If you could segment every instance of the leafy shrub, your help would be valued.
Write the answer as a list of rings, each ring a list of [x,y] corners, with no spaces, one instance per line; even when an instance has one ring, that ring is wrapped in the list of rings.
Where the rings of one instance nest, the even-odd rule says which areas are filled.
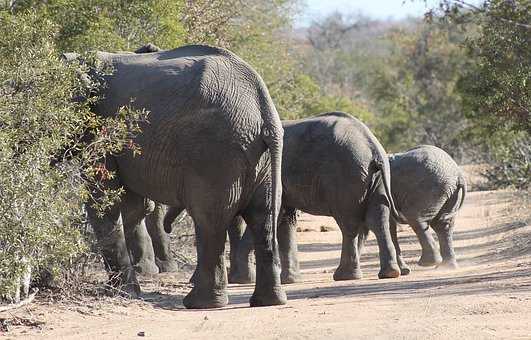
[[[12,301],[18,295],[17,287],[20,276],[30,267],[35,272],[45,267],[53,271],[65,267],[86,250],[87,246],[78,227],[83,221],[83,203],[90,197],[90,193],[104,178],[114,176],[99,165],[102,158],[109,152],[119,152],[130,144],[132,134],[139,129],[137,122],[144,113],[132,113],[125,107],[117,118],[99,118],[88,109],[92,100],[89,91],[93,84],[87,85],[78,74],[86,70],[79,65],[68,65],[61,60],[53,42],[57,29],[52,22],[34,13],[24,13],[13,15],[0,11],[0,121],[0,295]],[[109,204],[116,200],[120,191],[106,193],[104,203]],[[77,102],[71,99],[80,95],[89,99],[83,102]]]

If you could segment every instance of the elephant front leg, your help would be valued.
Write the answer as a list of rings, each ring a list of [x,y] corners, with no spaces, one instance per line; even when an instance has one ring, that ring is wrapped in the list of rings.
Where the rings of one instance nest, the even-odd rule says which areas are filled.
[[[169,235],[165,230],[163,222],[167,211],[167,207],[161,204],[157,203],[153,212],[146,217],[145,221],[148,233],[151,238],[153,248],[155,256],[155,262],[160,272],[176,272],[178,269],[178,265],[172,258],[170,246],[170,239]]]
[[[389,226],[389,203],[381,184],[376,191],[369,198],[366,218],[366,222],[369,228],[375,235],[379,249],[380,267],[380,271],[378,275],[379,279],[388,278],[395,278],[400,276],[400,268],[397,263],[396,255],[396,251],[391,238]]]
[[[401,255],[401,249],[398,241],[397,230],[397,223],[392,217],[389,222],[390,224],[390,231],[393,243],[395,247],[398,265],[399,265],[401,271],[401,275],[408,275],[411,271],[411,270],[404,260]]]
[[[103,254],[104,262],[110,278],[107,284],[127,296],[135,298],[140,294],[140,287],[136,278],[135,272],[132,266],[128,250],[126,245],[122,222],[120,216],[120,208],[116,205],[107,210],[101,218],[98,213],[90,203],[86,207],[89,220],[94,231],[97,241],[97,245]]]
[[[256,282],[256,277],[255,264],[251,259],[254,252],[254,238],[252,234],[251,228],[246,228],[243,219],[237,216],[228,231],[230,243],[230,269],[228,277],[229,283],[237,283],[241,284],[252,283]]]
[[[286,208],[281,216],[278,231],[278,235],[279,251],[282,270],[281,275],[281,284],[288,284],[298,282],[301,280],[298,257],[297,241],[296,236],[296,226],[297,220],[296,213],[296,209],[290,208]]]
[[[433,226],[437,234],[439,241],[440,249],[442,257],[442,261],[440,265],[441,268],[456,269],[458,266],[454,250],[453,241],[454,218],[449,221],[445,222],[440,222]]]
[[[227,285],[227,277],[224,257],[224,251],[227,227],[218,224],[206,223],[194,219],[194,224],[196,227],[196,231],[198,263],[194,273],[193,283],[194,285],[192,289],[184,299],[183,303],[186,308],[193,309],[216,308],[225,306],[228,302],[228,297],[226,289]]]
[[[410,225],[413,229],[421,245],[422,251],[421,257],[418,262],[419,266],[429,267],[439,264],[442,260],[436,245],[436,243],[431,233],[428,228],[428,224],[425,222],[412,221]]]
[[[267,192],[270,189],[263,185],[255,192],[252,200],[242,216],[244,217],[248,228],[252,228],[255,242],[256,272],[256,279],[255,290],[250,300],[250,306],[262,306],[281,305],[287,303],[287,298],[285,293],[281,287],[280,272],[280,263],[275,226],[273,219],[271,199]]]
[[[336,281],[361,279],[363,276],[360,266],[359,253],[357,245],[358,228],[350,223],[346,223],[338,220],[338,224],[342,232],[342,245],[340,263],[333,275],[333,279]]]
[[[153,202],[145,199],[145,198],[134,193],[127,189],[126,192],[122,198],[121,203],[121,210],[124,227],[125,238],[127,246],[131,254],[131,258],[133,266],[138,273],[147,274],[157,274],[159,271],[155,263],[155,257],[151,239],[147,231],[144,220],[147,214],[151,212],[153,208]]]

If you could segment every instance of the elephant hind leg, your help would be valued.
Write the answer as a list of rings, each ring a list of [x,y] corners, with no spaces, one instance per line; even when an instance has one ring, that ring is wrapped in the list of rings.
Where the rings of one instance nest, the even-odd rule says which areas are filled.
[[[297,222],[296,209],[292,208],[284,208],[282,215],[279,219],[280,220],[278,233],[279,251],[282,270],[281,275],[281,284],[288,284],[298,282],[301,280],[298,257],[297,241],[296,236],[296,226]]]
[[[416,235],[421,245],[422,250],[422,254],[419,260],[418,265],[428,267],[437,265],[442,261],[434,239],[431,232],[428,228],[428,224],[426,222],[412,221],[411,220],[410,224]]]
[[[401,273],[401,275],[406,275],[410,274],[411,270],[401,255],[401,249],[398,241],[397,228],[397,223],[392,217],[389,222],[390,224],[390,231],[392,240],[395,247],[398,265],[399,265]]]
[[[392,242],[389,226],[390,211],[389,204],[383,185],[378,185],[377,189],[369,196],[367,204],[367,209],[365,218],[367,226],[375,235],[379,249],[380,265],[380,271],[378,275],[379,278],[395,278],[400,276],[400,269],[397,262],[396,255],[396,251]]]
[[[448,221],[434,223],[433,228],[437,234],[439,242],[440,250],[442,257],[442,261],[439,267],[454,269],[458,267],[454,250],[453,243],[453,233],[455,221],[455,218],[453,218]]]
[[[164,205],[157,203],[153,212],[146,217],[145,221],[148,233],[151,238],[153,248],[155,257],[155,262],[160,272],[176,272],[178,269],[178,265],[172,258],[170,246],[170,236],[165,230],[163,223],[168,210]]]
[[[251,228],[247,228],[243,219],[239,216],[234,219],[234,221],[229,229],[230,251],[230,271],[228,275],[228,279],[229,283],[236,283],[243,284],[254,283],[256,280],[256,275],[254,262],[251,259],[254,252],[254,237]]]
[[[286,304],[287,300],[286,293],[281,289],[280,270],[280,263],[276,233],[273,229],[272,203],[270,195],[268,193],[270,184],[266,180],[254,193],[250,203],[243,212],[242,216],[247,223],[247,227],[252,229],[255,243],[256,271],[256,277],[255,290],[250,300],[250,306],[266,306]]]
[[[192,211],[191,215],[194,222],[196,233],[198,262],[194,273],[193,288],[184,299],[183,303],[186,308],[193,309],[216,308],[225,306],[228,302],[227,287],[227,276],[224,258],[224,254],[226,234],[229,225],[229,221],[224,221],[213,214],[197,212]]]
[[[361,222],[353,222],[352,217],[347,219],[336,219],[337,222],[342,232],[342,245],[340,263],[333,275],[333,279],[336,281],[361,279],[363,277],[360,265],[359,250],[357,244],[357,240],[358,240]]]

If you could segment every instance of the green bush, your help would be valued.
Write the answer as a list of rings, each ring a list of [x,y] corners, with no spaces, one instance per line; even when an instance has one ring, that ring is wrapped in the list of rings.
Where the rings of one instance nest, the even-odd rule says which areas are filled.
[[[78,227],[83,221],[82,205],[89,197],[90,188],[98,185],[101,179],[112,175],[98,164],[107,152],[119,152],[130,143],[131,135],[139,128],[135,123],[143,113],[132,114],[125,107],[117,119],[100,119],[89,110],[90,99],[82,103],[77,103],[71,99],[79,95],[88,96],[89,87],[80,80],[79,73],[85,71],[78,65],[68,65],[59,59],[59,54],[54,44],[57,27],[49,20],[33,13],[22,13],[13,15],[0,11],[0,130],[0,296],[12,300],[17,294],[17,281],[28,265],[36,272],[41,268],[56,270],[66,266],[87,249],[86,245]],[[119,191],[107,193],[105,204],[115,200]],[[94,137],[88,143],[83,137],[89,135]]]

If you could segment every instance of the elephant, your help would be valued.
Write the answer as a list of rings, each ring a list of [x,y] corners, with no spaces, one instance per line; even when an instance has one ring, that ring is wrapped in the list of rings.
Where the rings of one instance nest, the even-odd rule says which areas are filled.
[[[373,134],[362,122],[348,114],[341,112],[329,112],[310,118],[288,121],[283,121],[284,135],[284,145],[282,174],[283,192],[281,219],[279,223],[278,238],[282,270],[281,277],[282,283],[296,283],[300,278],[296,238],[297,209],[314,215],[332,216],[336,221],[342,233],[342,246],[340,263],[333,275],[334,280],[348,280],[361,278],[356,242],[359,233],[369,229],[376,235],[380,257],[380,265],[379,278],[397,278],[400,272],[389,228],[389,216],[397,214],[391,193],[390,169],[386,152]],[[238,246],[236,256],[232,256],[230,282],[243,283],[252,281],[254,274],[249,264],[249,255],[252,250],[250,232],[246,230]],[[236,230],[231,233],[236,236],[243,234]]]
[[[278,113],[262,79],[247,63],[234,54],[224,49],[201,45],[188,45],[171,50],[138,54],[97,52],[97,58],[113,67],[113,73],[104,77],[105,86],[101,87],[100,100],[94,104],[94,111],[104,117],[113,117],[123,105],[149,111],[149,122],[141,123],[141,131],[132,141],[142,149],[140,155],[127,150],[117,155],[108,155],[104,160],[106,168],[117,175],[103,182],[107,189],[125,188],[121,200],[99,215],[92,201],[87,207],[87,212],[105,259],[106,268],[111,273],[111,285],[120,285],[129,295],[138,296],[140,290],[131,261],[143,257],[142,250],[135,246],[145,228],[144,219],[154,209],[152,201],[187,210],[196,225],[197,237],[201,240],[197,282],[182,302],[188,308],[211,308],[222,307],[228,303],[226,271],[223,254],[227,229],[236,215],[241,215],[256,234],[257,280],[250,304],[256,306],[285,304],[287,300],[280,283],[280,269],[276,231],[282,193],[281,174],[283,131]],[[64,54],[66,61],[75,59],[75,55]],[[102,192],[94,192],[92,198],[101,197]]]
[[[347,280],[361,278],[356,242],[358,233],[369,227],[377,237],[380,255],[380,267],[379,278],[394,278],[399,276],[400,272],[389,228],[389,214],[397,215],[391,194],[390,171],[387,155],[377,139],[363,123],[348,114],[340,112],[329,112],[310,118],[282,122],[284,130],[284,149],[282,158],[282,180],[283,188],[282,211],[278,232],[278,239],[282,269],[281,278],[283,284],[297,282],[300,278],[296,239],[296,209],[317,215],[333,216],[341,229],[343,238],[340,264],[333,276],[334,280]],[[254,239],[260,236],[247,227],[244,232],[242,219],[237,217],[229,231],[231,249],[229,283],[248,283],[255,280],[255,272],[250,263],[250,258],[253,248]],[[166,231],[170,231],[172,216],[167,215],[165,225]],[[193,276],[192,281],[197,278],[197,271]],[[198,238],[197,243],[202,244],[202,240]],[[199,257],[202,248],[198,248]]]
[[[411,226],[418,238],[422,248],[422,254],[418,264],[424,266],[442,265],[449,268],[456,268],[457,264],[453,244],[453,233],[455,222],[455,216],[464,203],[467,188],[464,176],[460,168],[451,157],[443,150],[437,147],[429,145],[421,145],[404,152],[390,155],[389,160],[391,168],[391,181],[393,198],[397,208],[400,212],[401,219],[392,217],[390,223],[391,234],[397,254],[397,259],[403,276],[409,274],[410,269],[402,258],[397,236],[397,223],[407,224]],[[438,251],[431,233],[428,229],[430,226],[437,234],[441,255]]]

